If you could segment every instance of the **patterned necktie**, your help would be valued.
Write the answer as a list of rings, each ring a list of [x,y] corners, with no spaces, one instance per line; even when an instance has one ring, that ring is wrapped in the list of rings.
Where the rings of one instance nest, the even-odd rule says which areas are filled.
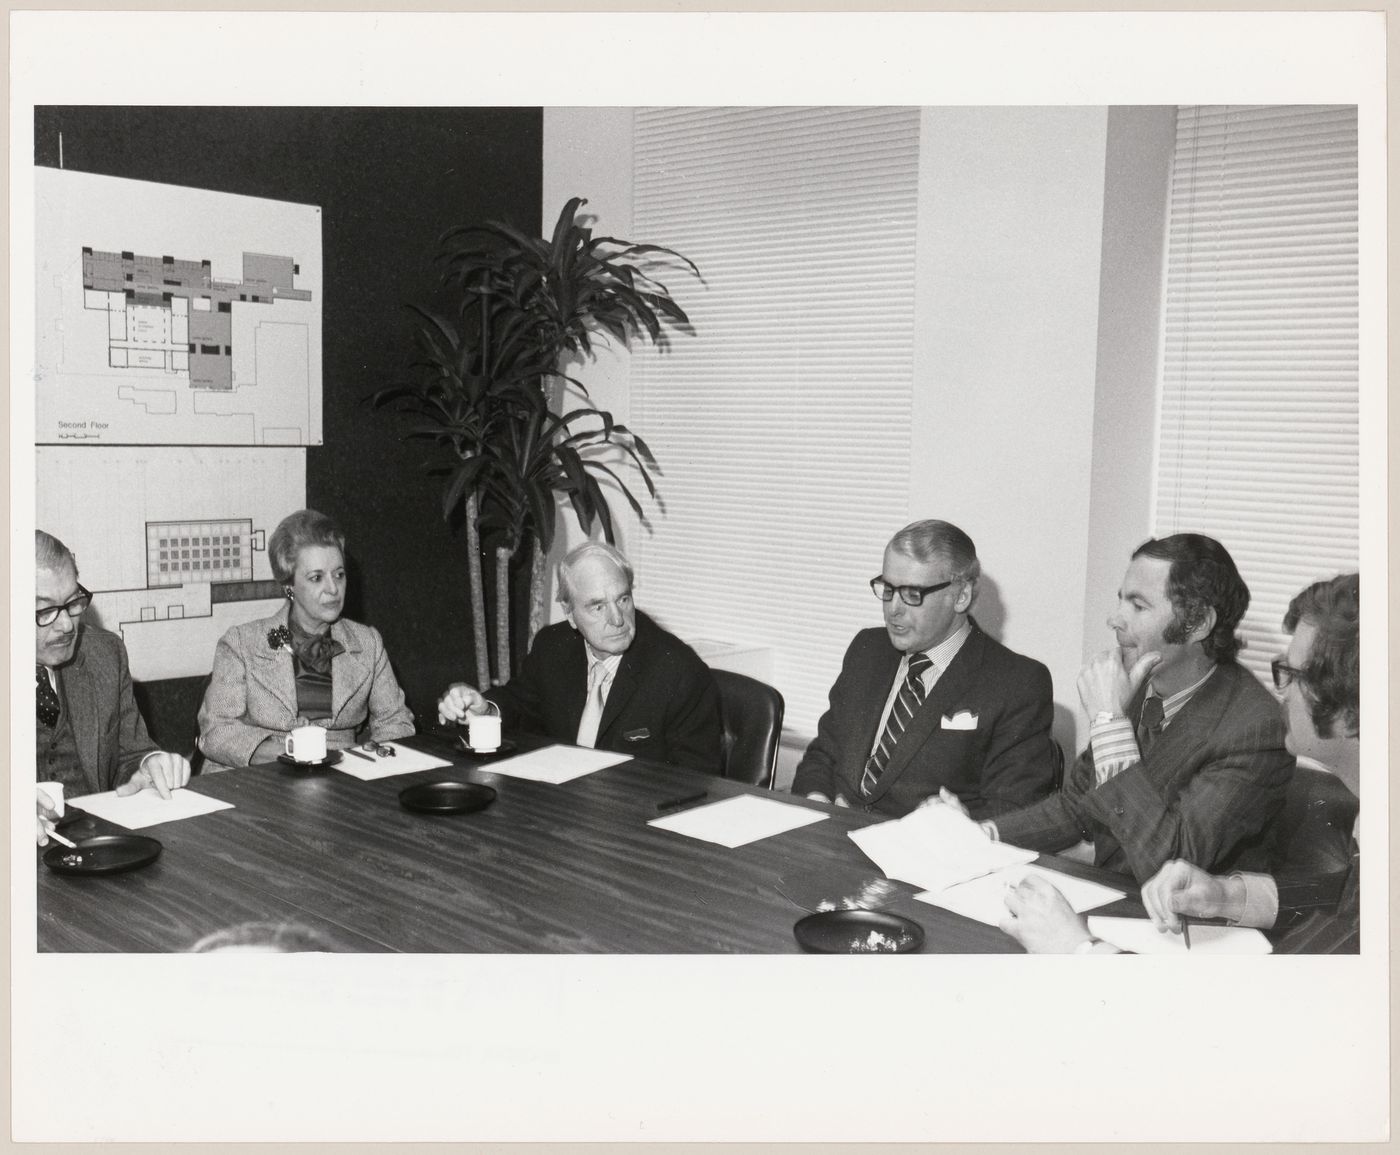
[[[927,694],[922,677],[923,672],[933,665],[926,653],[919,652],[909,658],[908,673],[890,713],[880,740],[867,762],[861,781],[861,793],[869,796],[887,765],[894,749],[914,713],[923,702]]]
[[[52,728],[57,725],[60,714],[60,705],[58,697],[49,680],[46,668],[38,664],[36,685],[37,695],[37,718],[45,727]]]
[[[588,677],[588,690],[584,709],[581,716],[576,742],[578,746],[594,747],[596,742],[603,709],[605,692],[609,679],[603,662],[595,662],[590,667]]]
[[[1154,695],[1149,695],[1144,701],[1136,734],[1140,754],[1145,757],[1153,743],[1161,734],[1164,724],[1164,713],[1162,700]]]

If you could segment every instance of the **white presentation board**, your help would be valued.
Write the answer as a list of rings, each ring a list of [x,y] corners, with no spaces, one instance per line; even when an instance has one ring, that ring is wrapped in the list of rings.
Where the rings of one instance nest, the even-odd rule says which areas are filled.
[[[35,444],[220,445],[302,446],[322,444],[322,244],[320,207],[310,206],[36,166],[35,256],[36,262]]]
[[[232,624],[271,614],[285,599],[273,584],[266,541],[281,518],[305,505],[305,451],[301,449],[40,446],[36,448],[36,526],[58,536],[76,555],[81,583],[94,594],[92,614],[99,624],[124,636],[134,679],[143,680],[201,675],[210,671],[216,641]]]

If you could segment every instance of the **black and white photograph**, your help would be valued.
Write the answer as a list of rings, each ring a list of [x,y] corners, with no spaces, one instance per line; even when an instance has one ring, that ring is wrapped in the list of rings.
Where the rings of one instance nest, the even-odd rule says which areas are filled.
[[[12,615],[11,718],[36,714],[34,851],[30,853],[28,749],[11,729],[12,1131],[18,1141],[671,1142],[1378,1141],[1389,1136],[1385,21],[1375,13],[153,13],[11,14],[11,603],[35,584],[35,676]]]

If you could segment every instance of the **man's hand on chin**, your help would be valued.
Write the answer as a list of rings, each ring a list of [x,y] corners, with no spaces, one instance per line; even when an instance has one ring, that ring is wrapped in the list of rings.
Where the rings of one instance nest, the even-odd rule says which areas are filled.
[[[1101,713],[1122,715],[1139,688],[1161,661],[1163,656],[1158,652],[1151,651],[1140,656],[1129,669],[1125,670],[1120,652],[1116,647],[1099,653],[1082,668],[1078,676],[1077,684],[1082,704],[1090,719]]]

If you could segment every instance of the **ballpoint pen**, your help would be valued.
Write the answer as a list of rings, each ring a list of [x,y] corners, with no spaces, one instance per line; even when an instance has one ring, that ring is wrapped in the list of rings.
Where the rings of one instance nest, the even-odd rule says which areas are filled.
[[[347,752],[357,757],[375,763],[376,759],[365,753],[355,748],[347,748]]]
[[[676,809],[691,803],[702,801],[708,796],[706,790],[695,794],[659,803],[656,808],[660,813]]]
[[[1183,941],[1185,947],[1188,951],[1191,949],[1189,927],[1189,919],[1184,915],[1180,916]]]

